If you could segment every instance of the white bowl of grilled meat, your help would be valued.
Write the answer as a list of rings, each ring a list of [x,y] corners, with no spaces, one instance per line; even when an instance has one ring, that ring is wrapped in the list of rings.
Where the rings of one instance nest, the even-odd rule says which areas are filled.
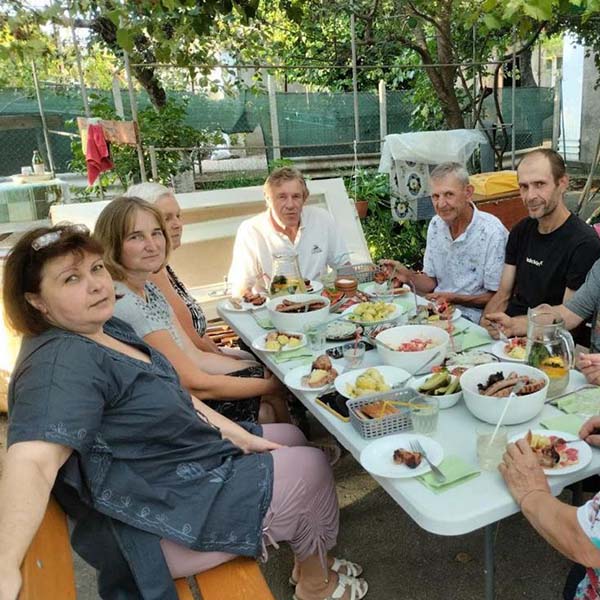
[[[302,332],[304,327],[310,324],[319,324],[324,322],[328,319],[330,302],[328,298],[313,294],[294,294],[274,297],[265,304],[271,321],[275,328],[284,331],[298,331]]]
[[[476,366],[465,372],[461,377],[460,382],[466,406],[475,417],[491,424],[497,423],[504,409],[508,396],[518,380],[524,380],[525,384],[517,396],[512,399],[503,421],[504,425],[512,425],[529,421],[542,411],[547,395],[549,380],[548,376],[542,371],[536,368],[525,364],[510,362],[497,362]]]

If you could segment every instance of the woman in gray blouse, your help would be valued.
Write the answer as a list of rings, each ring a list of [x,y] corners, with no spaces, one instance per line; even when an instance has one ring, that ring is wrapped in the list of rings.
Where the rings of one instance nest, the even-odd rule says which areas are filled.
[[[151,275],[150,279],[162,292],[186,334],[194,345],[201,351],[213,353],[218,356],[240,359],[253,360],[253,355],[237,348],[219,348],[206,333],[206,318],[200,305],[190,293],[169,264],[159,271]],[[125,195],[129,197],[136,197],[145,200],[158,208],[163,215],[173,251],[180,247],[183,227],[180,207],[172,190],[158,183],[145,182],[129,187]],[[219,372],[226,373],[231,367],[231,361],[212,361],[207,368],[212,372]]]
[[[114,200],[104,208],[97,221],[94,234],[105,247],[105,263],[115,282],[115,289],[119,297],[115,309],[115,315],[130,324],[139,336],[152,346],[164,354],[175,368],[184,386],[197,397],[208,402],[213,409],[236,421],[256,421],[258,416],[258,398],[271,409],[261,415],[261,421],[289,421],[285,399],[285,390],[278,380],[255,364],[215,355],[211,355],[215,360],[230,361],[238,366],[237,376],[209,373],[206,353],[201,353],[190,341],[161,292],[149,279],[152,274],[161,270],[167,262],[170,244],[162,214],[156,207],[138,198],[121,197]]]

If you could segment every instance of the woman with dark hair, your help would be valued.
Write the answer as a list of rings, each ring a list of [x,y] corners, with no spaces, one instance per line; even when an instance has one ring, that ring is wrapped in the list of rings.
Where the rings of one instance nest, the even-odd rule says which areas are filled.
[[[21,585],[19,565],[39,525],[51,491],[75,523],[72,539],[75,549],[98,570],[99,595],[105,599],[176,600],[172,577],[187,576],[231,559],[235,555],[255,556],[266,553],[266,543],[287,540],[295,555],[296,596],[299,600],[358,599],[366,595],[367,583],[350,575],[361,570],[355,564],[327,558],[327,552],[335,543],[338,525],[338,507],[331,471],[322,452],[305,446],[304,436],[290,424],[238,426],[187,393],[166,358],[140,339],[126,323],[112,317],[115,300],[113,283],[103,263],[102,246],[79,227],[38,228],[24,235],[9,254],[5,268],[4,304],[9,324],[25,337],[10,385],[8,446],[0,489],[0,598],[15,599]]]
[[[106,267],[113,278],[118,299],[115,309],[115,315],[131,325],[138,335],[166,356],[181,378],[183,385],[199,398],[207,401],[210,407],[235,421],[258,421],[259,409],[268,409],[268,416],[262,415],[261,422],[290,422],[284,397],[284,387],[260,365],[200,351],[194,346],[178,323],[162,293],[149,279],[152,274],[161,270],[167,262],[170,244],[162,214],[156,207],[139,198],[121,197],[114,200],[103,209],[96,223],[94,234],[104,246]],[[228,361],[237,367],[224,374],[216,373],[209,368],[210,361],[219,362]]]

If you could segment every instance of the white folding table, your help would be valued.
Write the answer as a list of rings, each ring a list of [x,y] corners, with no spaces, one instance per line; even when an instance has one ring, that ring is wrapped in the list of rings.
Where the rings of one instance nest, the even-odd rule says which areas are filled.
[[[450,536],[465,534],[481,528],[485,529],[485,599],[494,599],[494,561],[493,524],[520,511],[498,472],[482,471],[480,475],[462,484],[438,494],[433,493],[416,479],[393,479],[373,477],[418,525],[431,533]],[[461,400],[455,407],[440,411],[438,426],[433,438],[441,444],[446,455],[456,455],[477,467],[476,446],[476,428],[482,423],[472,415]],[[358,460],[361,451],[370,442],[360,436],[351,424],[342,421],[315,403],[316,393],[293,392],[323,426]],[[254,340],[265,333],[250,313],[227,311],[221,305],[217,311],[249,347]],[[565,475],[550,476],[548,480],[553,494],[558,495],[568,485],[582,480],[600,471],[600,452],[594,448],[591,462],[581,470]],[[302,363],[296,361],[274,363],[272,354],[256,351],[261,360],[282,381],[288,371]],[[562,413],[553,406],[545,405],[542,413],[529,422],[507,428],[509,436],[539,426],[540,420]],[[363,367],[380,365],[377,350],[366,352]],[[572,370],[568,391],[586,382],[583,375]],[[462,318],[458,326],[481,327]],[[332,348],[340,342],[327,345]],[[480,350],[490,350],[486,345]]]

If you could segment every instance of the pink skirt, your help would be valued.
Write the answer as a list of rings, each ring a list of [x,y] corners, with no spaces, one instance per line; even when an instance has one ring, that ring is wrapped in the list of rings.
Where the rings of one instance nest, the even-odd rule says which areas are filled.
[[[266,439],[289,446],[273,451],[274,477],[272,500],[263,522],[263,560],[267,559],[267,544],[278,548],[278,542],[285,541],[289,543],[296,558],[301,561],[312,555],[319,555],[324,565],[327,553],[336,543],[339,523],[339,510],[332,471],[322,451],[308,446],[306,438],[296,426],[285,424],[263,425],[263,435]],[[209,569],[237,557],[230,553],[194,551],[164,538],[161,545],[167,564],[174,578],[189,576]]]

